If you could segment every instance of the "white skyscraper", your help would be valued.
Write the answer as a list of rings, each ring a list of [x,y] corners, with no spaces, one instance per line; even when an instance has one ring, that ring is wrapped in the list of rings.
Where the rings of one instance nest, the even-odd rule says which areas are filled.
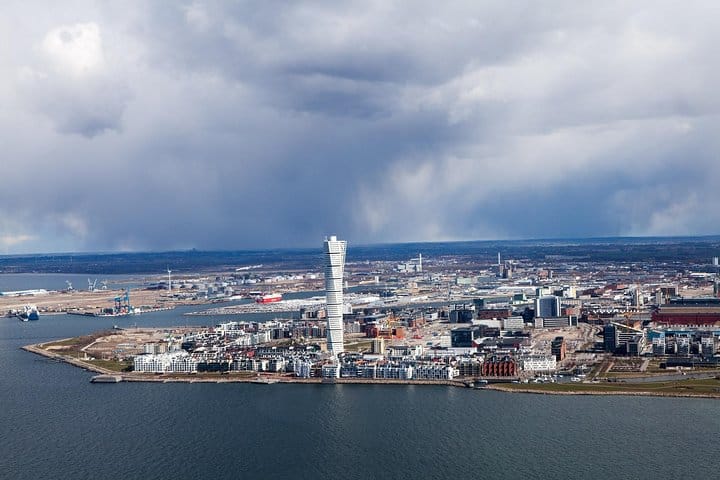
[[[336,236],[331,236],[324,241],[325,263],[325,280],[327,315],[327,343],[329,351],[336,356],[344,351],[343,340],[343,276],[346,248],[346,241],[338,240]]]

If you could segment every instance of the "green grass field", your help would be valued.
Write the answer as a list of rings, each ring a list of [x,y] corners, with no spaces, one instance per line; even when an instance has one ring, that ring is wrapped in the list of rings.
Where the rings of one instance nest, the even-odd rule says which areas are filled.
[[[132,370],[133,362],[131,361],[126,361],[104,360],[97,359],[93,360],[86,360],[86,362],[93,365],[120,373],[123,372],[127,372]]]

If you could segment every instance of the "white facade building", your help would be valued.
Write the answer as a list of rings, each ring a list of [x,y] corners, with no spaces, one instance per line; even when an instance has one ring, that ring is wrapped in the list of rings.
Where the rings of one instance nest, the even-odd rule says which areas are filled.
[[[666,339],[664,335],[660,336],[652,339],[652,350],[654,355],[665,355],[666,351]]]
[[[346,249],[346,241],[338,240],[336,236],[331,236],[324,241],[325,263],[325,278],[326,300],[327,324],[327,341],[328,349],[332,354],[336,356],[344,351],[343,338],[343,277]]]
[[[524,327],[524,320],[522,316],[512,316],[503,320],[503,330],[522,330]]]
[[[557,368],[557,361],[555,356],[551,355],[529,355],[521,358],[521,365],[523,370],[527,372],[554,372]]]
[[[134,356],[134,371],[139,372],[159,373],[180,371],[185,372],[194,371],[196,367],[194,362],[190,359],[188,353],[184,351],[158,354],[140,355]]]
[[[703,336],[701,339],[701,353],[704,355],[714,355],[717,350],[717,344],[715,336],[709,335],[711,336]]]
[[[378,366],[376,370],[376,378],[391,379],[401,379],[408,380],[413,378],[413,367],[410,366],[394,365],[387,364]]]
[[[298,359],[293,362],[293,370],[296,376],[302,378],[310,378],[311,376],[312,365],[313,365],[311,361]]]
[[[332,363],[334,364],[329,364],[323,365],[321,370],[323,378],[339,378],[340,374],[341,366],[336,363]]]

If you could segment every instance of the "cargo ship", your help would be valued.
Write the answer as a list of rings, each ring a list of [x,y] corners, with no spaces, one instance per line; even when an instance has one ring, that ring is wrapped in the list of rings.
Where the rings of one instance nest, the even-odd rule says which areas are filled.
[[[29,321],[27,320],[34,321],[39,320],[39,313],[37,307],[33,305],[26,305],[21,312],[17,313],[18,318],[22,321]]]
[[[282,300],[282,294],[278,293],[274,293],[270,294],[260,295],[255,298],[255,302],[258,303],[264,304],[265,303],[271,303],[278,302]]]

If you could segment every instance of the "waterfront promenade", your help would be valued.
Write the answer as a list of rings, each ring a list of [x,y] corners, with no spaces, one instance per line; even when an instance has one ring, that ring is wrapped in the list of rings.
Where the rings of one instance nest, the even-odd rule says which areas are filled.
[[[328,379],[318,378],[302,378],[285,375],[269,374],[228,374],[206,373],[188,374],[166,373],[161,374],[128,372],[118,372],[78,358],[53,352],[43,348],[43,344],[33,344],[21,347],[26,351],[57,361],[66,363],[93,372],[103,375],[120,376],[125,382],[155,382],[166,383],[170,382],[189,383],[257,383],[261,384],[284,383],[309,384],[373,384],[396,385],[439,385],[459,387],[470,387],[473,380],[421,380],[346,378]]]
[[[690,379],[671,382],[624,383],[540,384],[523,384],[503,382],[497,383],[478,384],[479,379],[467,378],[448,380],[423,380],[347,378],[328,379],[318,378],[302,378],[285,375],[271,374],[220,374],[214,373],[182,374],[160,374],[129,372],[120,372],[100,366],[91,362],[46,350],[43,343],[23,346],[23,350],[57,361],[66,363],[98,374],[116,377],[125,382],[180,383],[250,383],[271,385],[275,383],[294,384],[315,384],[406,385],[447,386],[499,391],[509,393],[522,393],[552,395],[608,395],[701,398],[720,399],[720,381],[716,379]]]

